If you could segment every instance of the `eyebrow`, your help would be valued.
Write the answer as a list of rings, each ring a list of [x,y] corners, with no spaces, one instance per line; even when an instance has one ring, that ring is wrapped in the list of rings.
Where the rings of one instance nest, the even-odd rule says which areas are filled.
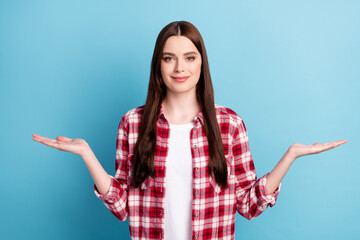
[[[170,52],[164,52],[163,55],[168,55],[175,56],[175,54]],[[193,51],[191,52],[184,53],[184,55],[196,54],[197,56],[197,53]]]

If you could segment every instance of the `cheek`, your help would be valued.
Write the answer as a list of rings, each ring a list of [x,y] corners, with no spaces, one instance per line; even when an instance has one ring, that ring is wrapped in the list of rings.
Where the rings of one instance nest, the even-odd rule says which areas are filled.
[[[162,64],[161,67],[161,73],[162,75],[166,75],[170,74],[172,70],[171,69],[171,65],[169,64]]]
[[[199,63],[193,65],[192,73],[193,72],[195,74],[200,74],[201,70],[201,62],[197,62]]]
[[[160,71],[161,69],[161,75],[164,80],[165,74],[166,76],[166,71],[164,67],[162,65]]]

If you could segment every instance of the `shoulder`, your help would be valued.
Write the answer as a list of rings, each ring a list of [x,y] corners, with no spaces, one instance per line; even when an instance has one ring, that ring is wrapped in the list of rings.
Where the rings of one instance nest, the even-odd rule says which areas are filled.
[[[224,121],[228,121],[237,125],[240,124],[243,120],[235,111],[227,107],[222,106],[217,104],[215,104],[215,108],[217,117],[221,119],[220,120]]]
[[[215,104],[215,107],[217,119],[221,127],[220,126],[220,131],[222,131],[222,129],[230,129],[230,131],[234,134],[238,133],[239,131],[242,132],[246,132],[246,128],[243,120],[241,116],[238,115],[235,111],[230,108]]]
[[[144,107],[144,105],[134,108],[129,110],[123,115],[121,119],[120,124],[122,123],[126,125],[131,124],[138,123],[141,121],[141,117],[143,113]]]

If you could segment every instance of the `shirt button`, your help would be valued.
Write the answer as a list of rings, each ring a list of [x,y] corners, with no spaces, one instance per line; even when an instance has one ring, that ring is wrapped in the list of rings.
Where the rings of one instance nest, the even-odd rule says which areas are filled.
[[[197,128],[195,127],[193,128],[194,132]]]
[[[197,190],[196,189],[195,194],[198,195],[199,191]]]
[[[192,148],[197,149],[197,145],[196,144],[192,146],[194,147]]]
[[[197,218],[198,216],[198,214],[195,214],[194,217]]]
[[[195,235],[194,240],[197,240],[197,237]]]
[[[199,168],[197,167],[193,168],[197,171]]]

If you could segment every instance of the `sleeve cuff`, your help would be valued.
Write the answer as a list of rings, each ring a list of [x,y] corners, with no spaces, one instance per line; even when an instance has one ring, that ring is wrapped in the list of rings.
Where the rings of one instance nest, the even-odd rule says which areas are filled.
[[[108,193],[104,195],[99,193],[99,192],[95,184],[94,185],[94,192],[97,197],[103,201],[111,204],[112,203],[116,202],[120,197],[120,189],[121,189],[119,181],[116,180],[113,176],[109,175],[111,177],[111,181],[110,186]]]
[[[261,197],[262,205],[268,205],[269,203],[270,207],[273,207],[275,205],[277,198],[281,188],[281,182],[275,192],[269,195],[266,187],[266,183],[267,177],[269,173],[265,174],[260,180],[259,184]]]

